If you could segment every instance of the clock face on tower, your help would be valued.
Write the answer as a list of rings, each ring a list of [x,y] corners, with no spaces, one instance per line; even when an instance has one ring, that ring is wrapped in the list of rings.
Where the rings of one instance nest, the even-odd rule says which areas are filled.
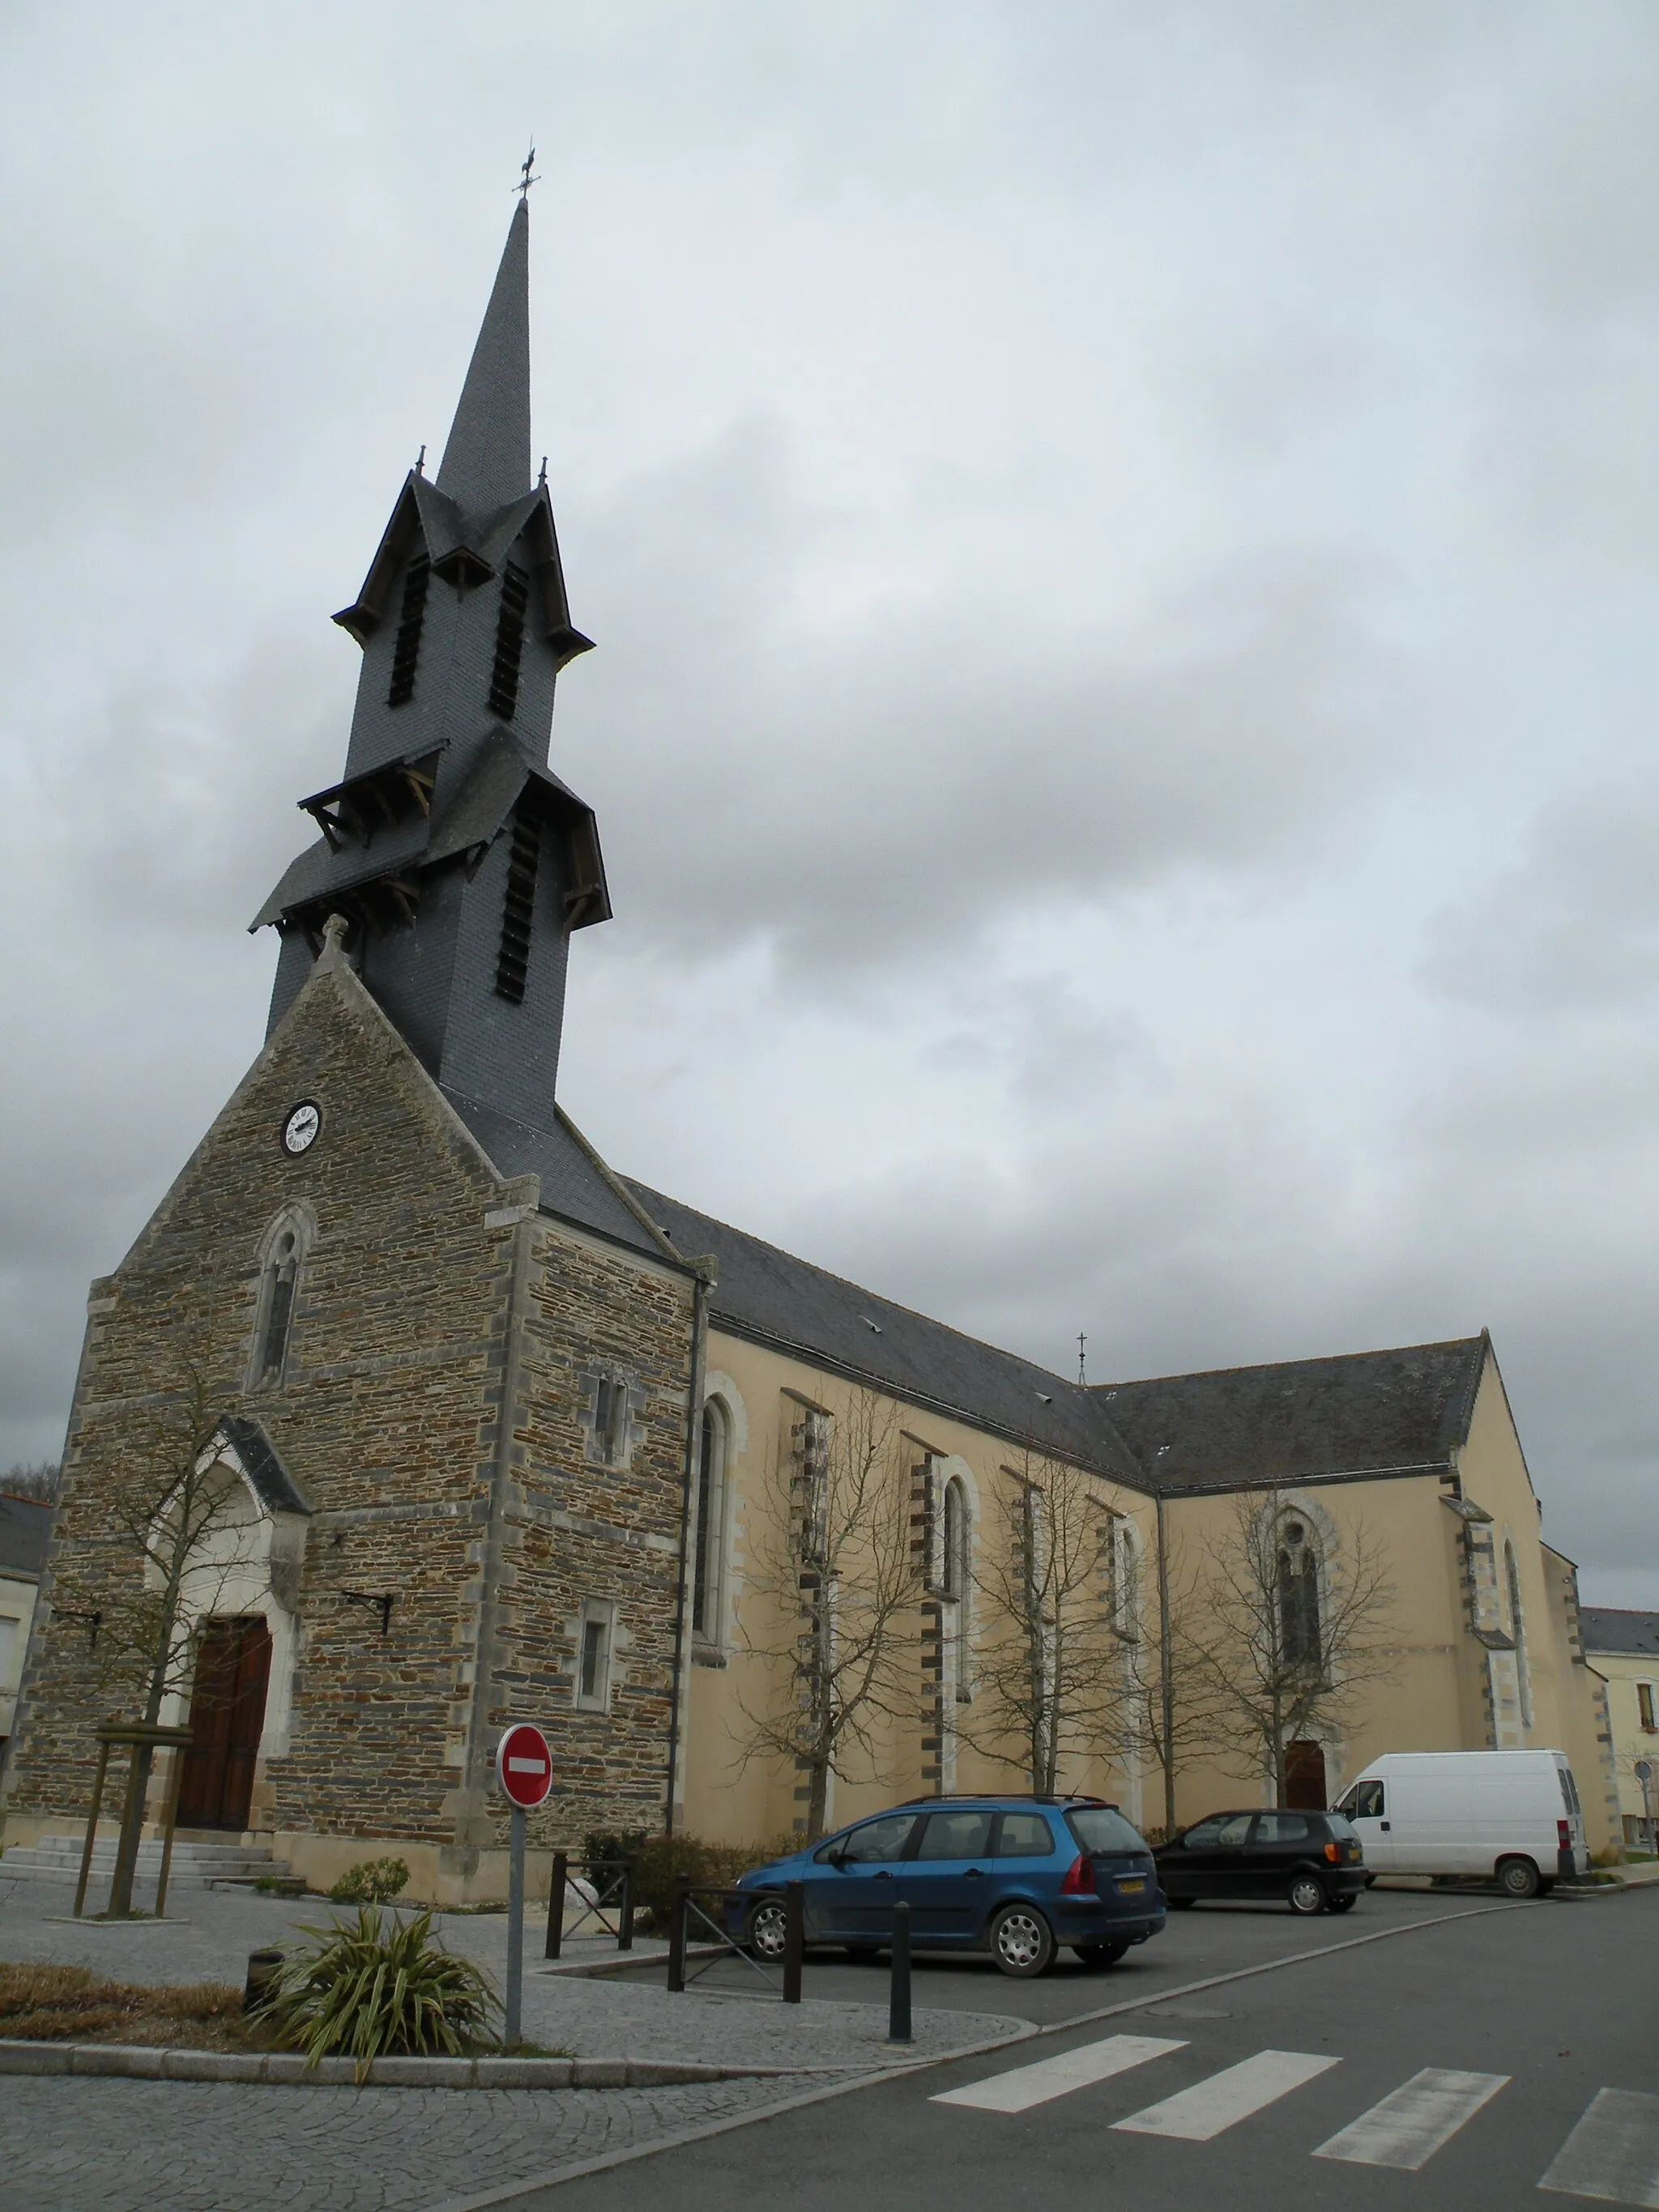
[[[282,1141],[284,1150],[291,1156],[298,1156],[308,1149],[319,1133],[321,1119],[319,1108],[314,1102],[306,1101],[295,1105],[286,1116],[282,1127]]]

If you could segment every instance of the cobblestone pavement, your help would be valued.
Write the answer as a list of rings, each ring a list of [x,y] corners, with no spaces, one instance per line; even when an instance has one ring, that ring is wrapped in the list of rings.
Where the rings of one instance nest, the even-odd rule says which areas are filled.
[[[0,2087],[0,2205],[12,2212],[414,2212],[721,2119],[757,2117],[787,2100],[913,2058],[1030,2032],[1026,2023],[1003,2014],[917,2007],[910,2050],[888,2045],[884,2002],[813,2000],[787,2009],[760,1988],[668,1994],[658,1978],[599,1980],[543,1971],[538,1942],[527,1943],[523,2029],[528,2040],[586,2056],[676,2058],[804,2069],[789,2075],[635,2090],[518,2092],[289,2087],[9,2076]],[[235,1892],[185,1892],[176,1920],[108,1926],[65,1922],[72,1892],[32,1883],[5,1884],[0,1859],[0,1959],[81,1963],[113,1978],[154,1983],[242,1979],[249,1951],[287,1940],[301,1923],[325,1921],[331,1909],[319,1899],[288,1901]],[[440,1922],[444,1940],[501,1978],[507,1940],[503,1917],[449,1915]]]
[[[635,2091],[485,2092],[264,2088],[203,2084],[12,2077],[5,2081],[0,2142],[0,2199],[8,2212],[415,2212],[723,2118],[754,2114],[837,2076],[814,2075],[772,2081],[739,2081]]]
[[[1018,2033],[1024,2024],[1003,2013],[917,2006],[912,2052],[896,2052],[888,2041],[884,1986],[871,1990],[871,2002],[812,1998],[797,2008],[768,1997],[762,1982],[743,1972],[735,1987],[693,1989],[683,1996],[670,1996],[659,1975],[598,1979],[545,1972],[540,1961],[540,1929],[526,1928],[523,2018],[526,2040],[585,2058],[688,2058],[734,2066],[877,2067]],[[301,1923],[325,1923],[332,1909],[320,1899],[283,1899],[230,1890],[191,1890],[179,1897],[179,1919],[105,1927],[54,1917],[68,1912],[74,1892],[37,1882],[5,1883],[0,1858],[0,1960],[54,1960],[88,1967],[118,1982],[242,1982],[250,1951],[289,1940]],[[438,1921],[445,1943],[479,1962],[501,1986],[507,1961],[507,1924],[504,1914],[449,1913]],[[986,1996],[995,1996],[999,1978],[988,1975]]]

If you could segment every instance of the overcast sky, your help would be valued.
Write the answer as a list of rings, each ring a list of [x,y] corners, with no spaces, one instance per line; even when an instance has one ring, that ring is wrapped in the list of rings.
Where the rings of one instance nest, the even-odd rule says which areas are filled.
[[[112,1267],[260,1044],[276,944],[244,926],[307,831],[293,802],[340,773],[358,654],[327,616],[352,597],[416,448],[441,450],[532,137],[535,395],[576,623],[600,644],[562,679],[552,763],[599,810],[617,919],[575,941],[561,1095],[614,1164],[883,1291],[1070,1372],[1083,1330],[1094,1381],[1492,1331],[1546,1516],[1593,1601],[1659,1607],[1654,1280],[1659,1243],[1659,781],[1652,719],[1659,683],[1659,18],[1649,1],[1255,0],[614,0],[126,5],[10,0],[0,31],[0,1465],[59,1449],[88,1277]]]

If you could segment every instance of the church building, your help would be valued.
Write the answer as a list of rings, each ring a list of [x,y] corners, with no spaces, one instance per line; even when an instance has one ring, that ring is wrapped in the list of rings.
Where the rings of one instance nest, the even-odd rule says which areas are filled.
[[[1087,1520],[1100,1711],[1141,1699],[1172,1564],[1216,1550],[1242,1496],[1268,1515],[1281,1603],[1316,1654],[1348,1553],[1382,1559],[1391,1601],[1354,1699],[1283,1749],[1293,1797],[1324,1804],[1379,1750],[1547,1744],[1571,1753],[1596,1845],[1618,1832],[1604,1702],[1579,1642],[1574,1569],[1549,1547],[1488,1339],[1090,1389],[898,1306],[617,1174],[556,1103],[567,965],[581,933],[611,915],[596,817],[549,763],[558,678],[592,644],[572,623],[548,483],[532,475],[528,206],[520,202],[437,474],[409,473],[356,599],[334,618],[362,647],[361,677],[340,781],[299,801],[316,832],[253,920],[279,940],[267,1041],[124,1260],[93,1285],[57,1509],[0,1799],[8,1848],[68,1833],[86,1817],[101,1719],[140,1700],[113,1681],[109,1623],[155,1596],[156,1549],[131,1540],[120,1503],[186,1401],[205,1409],[192,1449],[236,1528],[235,1551],[186,1574],[195,1678],[169,1681],[161,1717],[193,1730],[177,1771],[158,1763],[151,1817],[176,1785],[183,1831],[258,1840],[317,1887],[359,1859],[395,1849],[412,1867],[410,1893],[453,1903],[504,1894],[507,1822],[491,1756],[507,1723],[535,1720],[555,1745],[556,1787],[530,1831],[539,1857],[596,1832],[684,1830],[737,1841],[841,1820],[920,1792],[1030,1787],[1025,1752],[982,1724],[998,1664],[994,1594],[1007,1560],[1056,1558],[1063,1497]],[[881,1589],[881,1685],[827,1758],[801,1736],[802,1681],[846,1660],[860,1579]],[[1098,1790],[1160,1827],[1164,1784],[1143,1741],[1084,1719],[1050,1759],[1063,1786]],[[1181,1763],[1177,1817],[1271,1796],[1280,1778],[1208,1747]],[[831,1498],[861,1480],[891,1494],[832,1567]]]

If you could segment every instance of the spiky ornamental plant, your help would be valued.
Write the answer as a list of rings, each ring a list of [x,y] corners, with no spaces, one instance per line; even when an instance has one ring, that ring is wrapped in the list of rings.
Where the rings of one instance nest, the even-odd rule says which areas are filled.
[[[429,1909],[404,1920],[364,1905],[353,1923],[336,1919],[327,1929],[305,1925],[301,1932],[317,1940],[289,1957],[270,1981],[259,2014],[283,2045],[303,2051],[309,2066],[331,2055],[355,2060],[360,2081],[374,2057],[390,2055],[463,2055],[488,2033],[490,2013],[500,2010],[500,1999],[483,1971],[432,1940]]]

